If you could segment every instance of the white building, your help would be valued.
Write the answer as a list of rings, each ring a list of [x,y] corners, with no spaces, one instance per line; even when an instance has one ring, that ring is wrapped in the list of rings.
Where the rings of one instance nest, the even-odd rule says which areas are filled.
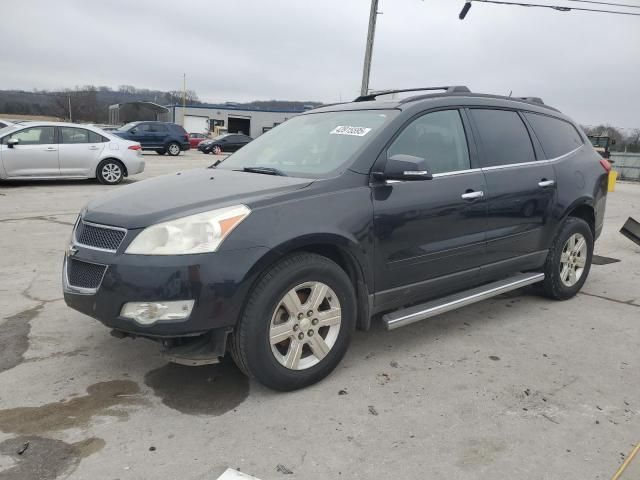
[[[183,105],[169,105],[165,107],[169,110],[167,120],[181,125],[190,133],[206,133],[216,126],[224,127],[231,133],[243,133],[255,138],[277,125],[302,112],[301,111],[268,109],[258,110],[226,104],[221,105],[188,105],[183,109]]]

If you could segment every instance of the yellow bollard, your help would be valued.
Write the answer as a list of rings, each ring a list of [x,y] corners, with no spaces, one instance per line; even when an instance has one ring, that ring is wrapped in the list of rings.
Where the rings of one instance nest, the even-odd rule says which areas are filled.
[[[615,187],[617,176],[617,172],[614,170],[610,170],[608,176],[608,192],[613,192],[615,191]]]

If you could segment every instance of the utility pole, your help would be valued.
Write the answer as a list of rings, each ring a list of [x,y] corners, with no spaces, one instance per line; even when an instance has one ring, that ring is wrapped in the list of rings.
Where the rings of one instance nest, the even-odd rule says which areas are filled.
[[[186,73],[184,73],[183,76],[183,128],[185,124],[186,106]]]
[[[71,103],[71,97],[72,96],[68,95],[68,101],[69,117],[69,121],[71,124],[72,120]]]
[[[378,4],[379,0],[372,0],[371,5],[367,38],[362,80],[361,91],[361,95],[367,95],[369,90],[369,81],[371,65],[372,54],[375,32],[377,15],[379,14],[378,9]]]

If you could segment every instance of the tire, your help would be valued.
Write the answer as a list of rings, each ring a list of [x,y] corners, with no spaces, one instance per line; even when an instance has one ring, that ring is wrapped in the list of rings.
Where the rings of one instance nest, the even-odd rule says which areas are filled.
[[[164,155],[168,152],[164,149],[157,149],[155,150],[158,155]]]
[[[175,142],[169,143],[166,149],[167,153],[171,156],[177,156],[181,153],[181,148],[179,144]]]
[[[588,224],[582,219],[575,217],[568,217],[565,221],[555,238],[547,257],[544,267],[545,279],[542,283],[542,292],[546,297],[559,300],[565,300],[575,296],[582,287],[586,280],[590,270],[592,260],[594,244],[593,234]],[[584,246],[580,247],[583,240]]]
[[[101,161],[96,170],[96,177],[101,184],[108,185],[115,185],[121,182],[125,175],[125,167],[120,161],[113,159],[106,159]]]
[[[347,274],[335,263],[326,257],[309,253],[300,253],[287,257],[266,272],[252,290],[231,341],[231,354],[238,367],[246,374],[273,390],[290,391],[316,383],[328,375],[339,363],[347,350],[356,322],[357,310],[353,286]],[[314,292],[320,300],[314,308],[312,304]]]
[[[217,145],[213,147],[212,152],[216,155],[222,154],[223,152],[223,150],[221,146]]]

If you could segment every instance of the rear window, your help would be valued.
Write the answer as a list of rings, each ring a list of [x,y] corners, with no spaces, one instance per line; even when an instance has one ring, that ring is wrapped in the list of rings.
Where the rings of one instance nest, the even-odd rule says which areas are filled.
[[[536,160],[531,139],[524,123],[520,117],[515,111],[482,109],[471,109],[471,114],[479,132],[484,153],[482,163],[484,167],[507,165],[529,162]]]
[[[529,122],[535,134],[541,143],[543,149],[548,159],[559,157],[568,153],[583,145],[583,141],[579,134],[573,125],[563,120],[539,114],[531,113],[525,113],[525,116]]]

